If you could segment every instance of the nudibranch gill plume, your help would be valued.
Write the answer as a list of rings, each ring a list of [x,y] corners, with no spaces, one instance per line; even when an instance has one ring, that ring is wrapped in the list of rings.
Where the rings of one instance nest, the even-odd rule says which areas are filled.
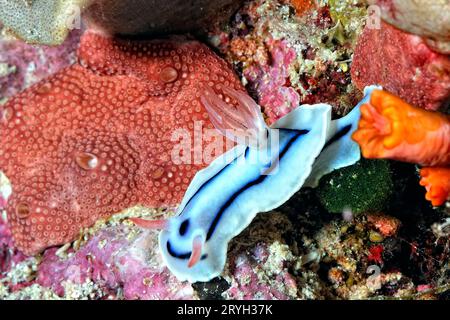
[[[353,164],[360,159],[360,150],[356,143],[351,140],[351,135],[356,129],[360,114],[358,105],[345,117],[335,121],[331,121],[331,106],[327,104],[302,105],[269,127],[265,124],[258,105],[243,92],[228,88],[221,88],[226,97],[239,102],[237,107],[227,106],[222,97],[212,88],[207,87],[202,101],[208,111],[215,126],[222,132],[239,143],[236,147],[218,158],[206,168],[198,172],[191,183],[173,219],[150,221],[136,218],[131,221],[145,228],[163,228],[159,238],[161,251],[168,268],[181,280],[187,280],[191,282],[208,281],[222,272],[226,261],[228,242],[249,225],[257,213],[269,211],[281,205],[303,186],[316,186],[320,177],[336,169]],[[366,89],[366,96],[361,104],[368,100],[374,87]]]

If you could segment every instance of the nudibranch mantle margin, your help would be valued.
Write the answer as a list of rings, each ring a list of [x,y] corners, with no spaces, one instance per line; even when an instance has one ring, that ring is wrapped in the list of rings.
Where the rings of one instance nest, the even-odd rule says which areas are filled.
[[[297,128],[284,129],[280,130],[280,159],[276,173],[265,175],[261,171],[270,168],[270,163],[253,161],[255,159],[264,158],[266,150],[253,148],[248,146],[239,146],[229,152],[236,151],[236,156],[232,162],[228,163],[219,158],[208,167],[194,177],[176,217],[170,223],[170,227],[160,233],[160,245],[164,259],[172,272],[181,280],[195,281],[207,281],[220,274],[225,264],[228,242],[246,228],[258,213],[268,211],[279,206],[292,196],[302,185],[312,168],[313,163],[325,142],[331,109],[324,105],[313,107],[306,106],[293,113],[289,117],[293,124],[297,122]],[[203,239],[202,252],[203,258],[190,268],[186,266],[192,250],[192,244],[197,235]],[[183,223],[188,225],[186,232],[181,232]],[[311,126],[313,117],[317,126]],[[306,146],[310,146],[309,150],[305,150]],[[269,129],[270,135],[273,129]]]
[[[184,196],[175,216],[165,223],[159,237],[160,248],[165,263],[180,281],[199,282],[208,281],[221,274],[226,262],[228,244],[231,239],[243,231],[259,212],[266,212],[277,208],[289,199],[305,184],[314,187],[322,176],[336,169],[353,164],[360,159],[360,151],[358,146],[351,138],[359,119],[359,107],[368,100],[371,92],[378,87],[372,86],[365,89],[365,97],[347,116],[337,120],[331,121],[331,106],[327,104],[303,105],[276,122],[270,128],[260,123],[252,126],[267,129],[267,143],[265,148],[239,144],[235,147],[215,160],[207,167],[196,174]],[[205,106],[209,112],[215,111],[220,112],[222,105]],[[253,102],[249,107],[247,98],[247,108],[260,108]],[[214,100],[208,99],[205,104],[215,104]],[[229,92],[236,96],[243,93]],[[236,137],[235,141],[242,141],[240,137]],[[278,140],[270,138],[277,135]]]

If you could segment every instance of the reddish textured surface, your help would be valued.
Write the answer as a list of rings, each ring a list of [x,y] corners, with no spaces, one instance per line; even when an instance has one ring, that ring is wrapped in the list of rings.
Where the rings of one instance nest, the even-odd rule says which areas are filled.
[[[97,220],[134,205],[159,206],[177,204],[195,173],[204,167],[204,163],[174,165],[171,157],[172,150],[181,142],[171,140],[174,129],[184,129],[191,134],[191,146],[193,141],[194,121],[203,121],[203,128],[213,128],[200,101],[201,86],[222,84],[237,89],[243,88],[226,63],[213,54],[207,47],[197,42],[172,40],[143,42],[108,39],[92,33],[86,33],[82,38],[79,51],[80,62],[63,70],[14,97],[0,109],[0,166],[12,183],[13,193],[6,208],[16,246],[27,254],[34,254],[47,247],[71,241],[78,235],[80,228],[90,226]]]
[[[410,104],[431,110],[437,110],[447,103],[450,97],[450,60],[447,56],[441,55],[429,49],[420,37],[406,33],[387,24],[382,21],[380,30],[366,28],[360,37],[354,55],[352,67],[352,80],[360,90],[370,84],[380,84],[388,91],[397,95]]]
[[[7,201],[8,200],[5,200],[0,194],[0,210],[4,209],[6,207]]]
[[[433,49],[444,54],[450,54],[450,26],[449,21],[450,1],[433,0],[425,2],[414,0],[369,0],[368,2],[379,7],[382,19],[396,27],[410,33],[426,38],[427,43],[431,45]]]

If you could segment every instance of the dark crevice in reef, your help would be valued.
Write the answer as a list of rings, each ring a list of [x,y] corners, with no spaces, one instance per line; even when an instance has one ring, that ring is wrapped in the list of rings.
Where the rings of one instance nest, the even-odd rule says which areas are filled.
[[[445,291],[438,296],[439,300],[445,300],[450,301],[450,290],[447,290]]]
[[[222,293],[229,289],[230,285],[228,283],[225,279],[220,277],[217,277],[208,282],[199,282],[192,285],[194,289],[198,294],[199,298],[202,300],[224,300]]]
[[[392,162],[391,166],[393,170],[395,190],[393,199],[390,202],[386,213],[401,220],[402,225],[397,236],[384,244],[385,249],[383,255],[386,269],[396,270],[401,270],[404,275],[411,278],[416,285],[429,283],[435,279],[442,270],[445,258],[450,252],[446,245],[447,239],[436,239],[436,236],[430,231],[431,227],[434,223],[443,221],[445,217],[444,213],[433,208],[428,201],[425,200],[425,189],[419,185],[419,178],[417,172],[417,167],[414,165],[396,162]]]
[[[317,198],[313,189],[305,188],[296,194],[289,200],[279,208],[276,211],[286,214],[294,227],[293,233],[286,240],[288,245],[295,240],[299,244],[303,241],[300,239],[304,236],[311,238],[326,224],[332,221],[332,220],[341,218],[341,217],[328,212],[322,207]]]

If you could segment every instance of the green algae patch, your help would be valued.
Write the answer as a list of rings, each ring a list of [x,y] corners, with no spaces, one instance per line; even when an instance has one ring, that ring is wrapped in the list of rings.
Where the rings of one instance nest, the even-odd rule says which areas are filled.
[[[330,15],[336,26],[337,32],[334,37],[340,42],[344,42],[344,38],[354,42],[362,31],[367,15],[367,5],[365,0],[351,0],[347,1],[337,0],[329,0],[325,2],[328,6],[330,11]]]
[[[389,162],[384,160],[371,160],[361,159],[359,162],[352,166],[337,170],[322,178],[317,189],[317,195],[321,204],[330,212],[335,213],[341,213],[345,210],[350,209],[355,214],[365,212],[377,212],[384,209],[388,201],[392,196],[394,187]]]

